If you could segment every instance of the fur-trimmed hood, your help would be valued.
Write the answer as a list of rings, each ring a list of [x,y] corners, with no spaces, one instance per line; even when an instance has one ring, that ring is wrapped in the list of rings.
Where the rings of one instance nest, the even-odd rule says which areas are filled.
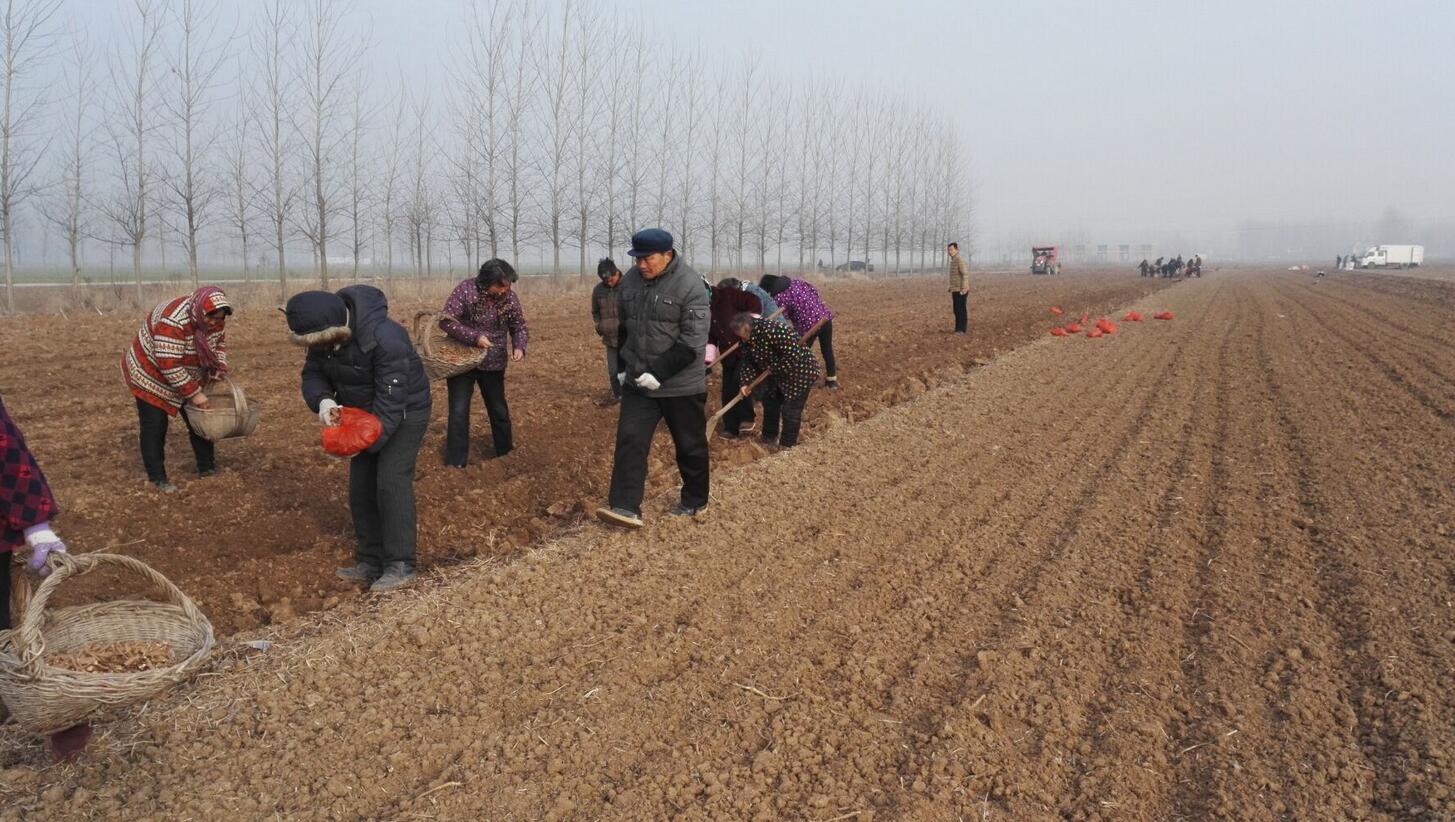
[[[366,285],[354,285],[342,289],[335,293],[320,291],[301,292],[290,299],[285,310],[293,343],[306,347],[340,345],[355,339],[363,350],[369,350],[375,346],[375,328],[388,317],[387,297],[378,288]]]
[[[346,324],[337,326],[331,326],[316,331],[304,333],[291,333],[290,338],[294,344],[304,347],[308,347],[332,345],[341,345],[352,338],[352,329]]]

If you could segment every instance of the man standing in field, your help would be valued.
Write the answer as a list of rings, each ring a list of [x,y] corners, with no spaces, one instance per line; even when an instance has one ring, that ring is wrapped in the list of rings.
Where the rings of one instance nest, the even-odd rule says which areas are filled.
[[[592,315],[595,328],[604,345],[607,372],[610,395],[602,401],[602,405],[613,404],[621,399],[622,387],[617,376],[620,370],[618,349],[620,330],[618,307],[618,288],[624,275],[611,258],[604,258],[599,261],[598,270],[599,283],[594,287],[592,294]]]
[[[637,263],[619,285],[620,339],[620,380],[623,385],[608,506],[597,510],[597,516],[606,523],[633,528],[642,528],[641,510],[651,441],[659,423],[665,419],[676,449],[676,462],[683,481],[679,503],[670,511],[673,515],[694,516],[708,504],[709,458],[706,428],[706,383],[703,365],[709,330],[709,298],[700,275],[675,252],[671,234],[661,229],[645,229],[633,235],[630,253]]]
[[[955,326],[954,332],[962,335],[967,333],[968,321],[968,295],[969,289],[968,268],[964,259],[960,256],[958,242],[950,242],[947,247],[949,257],[948,262],[949,290],[951,294]]]

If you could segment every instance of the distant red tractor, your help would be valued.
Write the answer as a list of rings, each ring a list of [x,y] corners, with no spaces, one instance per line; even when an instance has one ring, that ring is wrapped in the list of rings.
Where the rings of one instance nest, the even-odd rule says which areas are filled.
[[[1055,275],[1060,273],[1060,269],[1057,246],[1033,247],[1032,251],[1033,259],[1030,272],[1034,275]]]

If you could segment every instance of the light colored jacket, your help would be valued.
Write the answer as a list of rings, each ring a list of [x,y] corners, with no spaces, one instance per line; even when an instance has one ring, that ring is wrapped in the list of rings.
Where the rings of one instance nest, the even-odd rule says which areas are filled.
[[[963,255],[957,255],[949,258],[948,270],[949,290],[957,292],[967,290],[969,286],[969,275],[968,268]]]

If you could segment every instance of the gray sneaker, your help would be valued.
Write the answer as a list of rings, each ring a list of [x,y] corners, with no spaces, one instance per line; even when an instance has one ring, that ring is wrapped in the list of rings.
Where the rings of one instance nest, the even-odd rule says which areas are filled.
[[[407,585],[416,579],[416,573],[401,562],[387,564],[384,573],[369,587],[370,593],[381,593],[391,591]]]
[[[153,480],[153,485],[162,493],[169,494],[176,493],[178,490],[177,486],[168,480]]]
[[[704,510],[707,505],[697,506],[690,506],[679,502],[668,513],[673,516],[683,516],[694,517]]]
[[[361,562],[352,566],[336,569],[335,575],[339,578],[348,581],[370,583],[379,578],[381,574],[380,569],[370,564]]]

